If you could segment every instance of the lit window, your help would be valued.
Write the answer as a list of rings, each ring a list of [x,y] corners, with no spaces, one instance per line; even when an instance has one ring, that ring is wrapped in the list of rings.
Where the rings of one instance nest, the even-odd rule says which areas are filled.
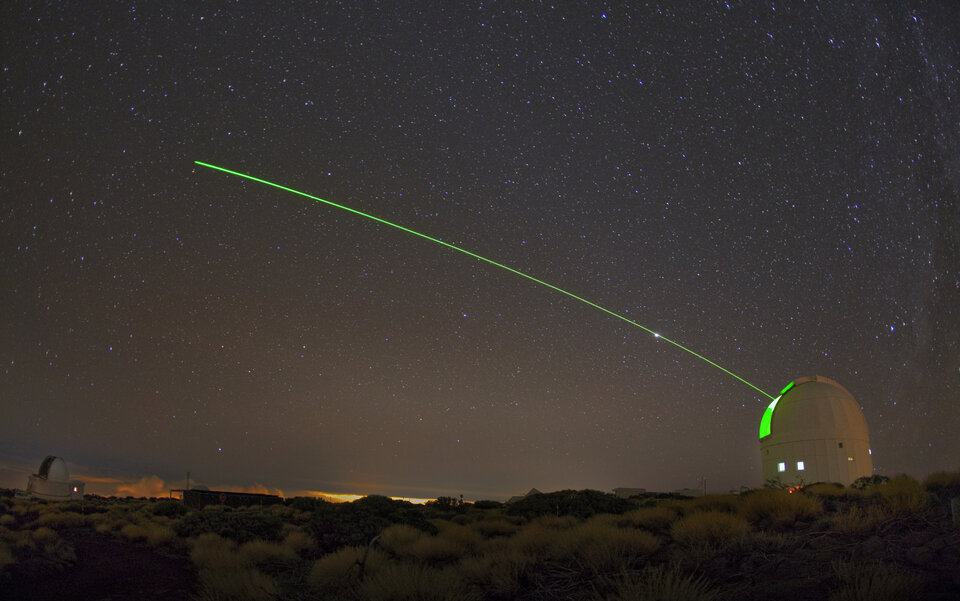
[[[779,464],[778,462],[778,472],[785,472],[786,467],[784,462],[780,462]]]
[[[805,467],[804,462],[802,461],[798,461],[797,464],[797,470],[800,471],[804,471]]]
[[[872,455],[872,449],[868,449],[868,454]]]
[[[848,462],[850,462],[854,461],[854,457],[850,456],[848,456]]]

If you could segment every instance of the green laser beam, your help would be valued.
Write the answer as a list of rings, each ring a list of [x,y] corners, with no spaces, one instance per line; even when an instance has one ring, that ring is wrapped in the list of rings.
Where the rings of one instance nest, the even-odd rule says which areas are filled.
[[[656,339],[664,341],[703,361],[755,390],[770,399],[774,397],[748,381],[713,361],[673,340],[661,335],[650,329],[626,317],[566,290],[488,258],[422,233],[364,212],[285,186],[267,180],[200,161],[193,161],[197,165],[253,181],[304,197],[323,204],[337,208],[397,229],[464,254],[522,277],[581,302],[653,335]]]

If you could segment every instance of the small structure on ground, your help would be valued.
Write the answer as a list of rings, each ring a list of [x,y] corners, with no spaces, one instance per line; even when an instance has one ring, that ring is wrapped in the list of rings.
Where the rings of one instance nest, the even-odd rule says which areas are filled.
[[[38,473],[29,476],[26,492],[28,496],[39,499],[57,501],[63,501],[83,498],[84,488],[84,483],[78,480],[71,480],[65,462],[61,457],[53,456],[47,456],[41,464]]]
[[[860,477],[872,475],[872,461],[867,424],[858,403],[849,391],[833,380],[820,376],[809,376],[791,382],[767,408],[763,414],[759,431],[763,476],[765,482],[791,486],[824,482],[835,482],[848,486]]]
[[[525,495],[516,495],[508,499],[505,503],[512,503],[520,500],[531,495],[542,494],[541,492],[535,488],[531,488]]]
[[[216,505],[232,507],[266,506],[283,503],[283,498],[276,495],[210,490],[206,486],[198,485],[190,489],[170,489],[170,496],[180,492],[180,497],[186,507],[197,509],[201,509],[207,506]]]
[[[613,492],[616,497],[623,499],[627,499],[631,497],[645,495],[647,491],[645,488],[614,488]]]

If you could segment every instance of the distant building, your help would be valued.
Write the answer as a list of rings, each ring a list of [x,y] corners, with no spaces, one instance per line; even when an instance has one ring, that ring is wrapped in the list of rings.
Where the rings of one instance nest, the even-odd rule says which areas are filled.
[[[622,499],[626,499],[635,496],[639,496],[643,495],[647,492],[645,488],[614,488],[613,492],[615,496]]]
[[[778,482],[784,485],[810,484],[817,482],[836,482],[847,486],[860,477],[872,475],[872,461],[867,424],[859,405],[850,392],[833,380],[820,376],[799,378],[786,387],[764,412],[759,431],[763,476],[765,482]]]
[[[180,493],[180,497],[185,506],[195,509],[201,509],[210,505],[220,505],[228,507],[267,506],[283,503],[282,497],[276,495],[209,490],[206,486],[199,485],[191,489],[171,489],[170,493]]]
[[[512,503],[520,500],[528,496],[539,494],[543,494],[535,488],[531,488],[525,495],[517,495],[510,498],[505,503]]]
[[[65,462],[61,457],[53,456],[47,456],[42,462],[37,473],[29,476],[26,492],[30,497],[47,500],[60,501],[83,498],[84,488],[84,483],[78,480],[71,480]]]

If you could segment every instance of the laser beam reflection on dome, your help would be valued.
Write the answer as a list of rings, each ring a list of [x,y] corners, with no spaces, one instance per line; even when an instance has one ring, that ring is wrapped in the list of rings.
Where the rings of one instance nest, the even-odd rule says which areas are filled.
[[[250,180],[310,199],[316,202],[340,209],[348,212],[400,230],[505,270],[581,302],[653,335],[655,339],[663,341],[699,359],[748,386],[763,395],[771,399],[774,397],[748,381],[713,361],[673,340],[654,331],[649,328],[611,310],[563,289],[515,269],[452,244],[364,212],[267,180],[200,161],[194,161],[197,165],[238,177]]]

